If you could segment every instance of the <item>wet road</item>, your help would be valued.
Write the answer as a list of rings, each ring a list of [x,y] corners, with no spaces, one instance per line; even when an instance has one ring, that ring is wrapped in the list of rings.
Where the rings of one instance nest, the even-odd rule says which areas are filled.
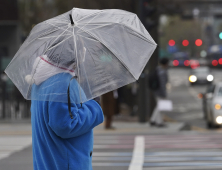
[[[202,101],[203,100],[198,98],[198,94],[200,93],[204,93],[205,92],[208,85],[204,84],[191,86],[189,83],[188,79],[189,73],[189,69],[181,68],[172,68],[174,69],[169,69],[170,89],[169,87],[169,100],[170,98],[173,102],[173,106],[174,106],[173,112],[167,113],[165,113],[166,115],[175,120],[180,122],[184,122],[192,126],[199,127],[205,129],[207,128],[205,120],[203,118]],[[217,82],[222,81],[222,70],[218,69],[213,69],[212,72],[215,78],[214,82]]]

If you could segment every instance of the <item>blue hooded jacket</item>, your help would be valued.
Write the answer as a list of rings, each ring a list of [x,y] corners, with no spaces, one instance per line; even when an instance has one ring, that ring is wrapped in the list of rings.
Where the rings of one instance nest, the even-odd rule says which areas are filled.
[[[32,134],[33,160],[34,170],[92,170],[93,134],[93,128],[102,123],[104,119],[102,110],[100,106],[96,101],[92,100],[86,102],[81,105],[77,104],[71,103],[71,111],[73,116],[72,120],[68,111],[68,104],[66,103],[48,101],[32,100],[31,110]],[[50,93],[50,90],[54,92],[59,93],[66,91],[71,77],[71,75],[62,73],[61,74],[57,74],[38,85],[33,84],[32,89],[32,97],[38,99],[39,94],[43,94]],[[75,100],[75,95],[77,94],[78,84],[76,80],[71,80],[70,93],[71,102]],[[58,88],[41,88],[50,85],[52,79],[57,79],[61,80],[62,84],[58,84]],[[67,98],[67,94],[63,96]]]

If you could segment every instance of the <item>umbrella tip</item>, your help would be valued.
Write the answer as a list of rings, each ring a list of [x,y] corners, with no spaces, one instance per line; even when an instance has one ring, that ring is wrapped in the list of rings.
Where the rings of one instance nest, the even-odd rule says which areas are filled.
[[[71,24],[74,25],[74,22],[71,14],[69,14],[70,18]]]

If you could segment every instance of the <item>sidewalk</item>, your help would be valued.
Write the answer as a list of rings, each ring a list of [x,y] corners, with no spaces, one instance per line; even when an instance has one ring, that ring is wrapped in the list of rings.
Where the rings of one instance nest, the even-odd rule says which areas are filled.
[[[10,136],[8,135],[12,136],[19,135],[31,136],[31,120],[29,119],[18,120],[14,120],[8,119],[10,120],[0,120],[0,136]]]

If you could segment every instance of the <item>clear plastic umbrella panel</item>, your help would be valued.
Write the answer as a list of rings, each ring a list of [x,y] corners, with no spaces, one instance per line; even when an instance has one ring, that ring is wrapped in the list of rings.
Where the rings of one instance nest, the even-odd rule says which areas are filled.
[[[48,101],[63,102],[67,102],[67,91],[71,78],[75,77],[70,85],[71,93],[75,93],[75,97],[71,101],[77,104],[82,103],[113,90],[133,82],[137,80],[155,49],[156,44],[135,14],[126,11],[113,9],[107,10],[90,10],[74,8],[72,10],[54,18],[45,21],[35,26],[28,37],[7,67],[5,71],[6,73],[26,99]]]

